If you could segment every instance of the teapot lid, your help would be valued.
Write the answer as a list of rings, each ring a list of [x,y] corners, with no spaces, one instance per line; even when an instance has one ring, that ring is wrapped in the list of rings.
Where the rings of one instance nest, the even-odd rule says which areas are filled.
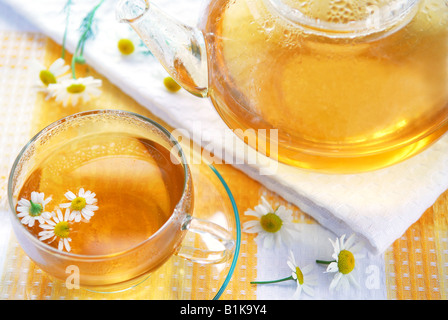
[[[306,28],[310,28],[315,32],[325,33],[327,36],[350,37],[375,33],[393,28],[398,25],[405,25],[401,22],[409,22],[415,14],[419,0],[267,0],[278,13],[289,20]]]

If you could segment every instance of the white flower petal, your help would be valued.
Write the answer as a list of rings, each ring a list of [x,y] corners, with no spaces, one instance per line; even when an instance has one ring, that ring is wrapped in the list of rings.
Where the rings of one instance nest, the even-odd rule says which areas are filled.
[[[70,214],[71,214],[69,209],[67,208],[65,211],[64,217],[64,221],[69,221]]]
[[[28,216],[28,213],[26,212],[21,212],[16,215],[20,218],[24,218],[22,217]]]
[[[365,244],[361,241],[357,243],[353,245],[352,245],[349,251],[353,253],[353,254],[357,254],[359,252],[364,248]]]
[[[266,208],[268,212],[274,212],[274,210],[269,202],[262,196],[261,198],[262,202],[262,203]]]
[[[74,219],[75,222],[80,222],[82,218],[81,214],[78,210],[74,215],[72,219]]]
[[[85,219],[90,220],[90,219],[94,214],[94,212],[89,210],[83,209],[82,209],[81,213],[82,215]]]
[[[313,287],[307,284],[303,284],[305,285],[302,285],[302,288],[305,293],[309,296],[313,297],[315,292]]]
[[[30,214],[29,213],[29,207],[18,207],[17,211],[21,214],[26,215]]]
[[[45,200],[44,200],[43,204],[46,205],[50,202],[51,202],[52,198],[51,196],[49,197]]]
[[[352,247],[355,243],[356,238],[355,234],[352,234],[346,241],[344,245],[345,247],[343,248],[350,251],[353,252]]]
[[[36,192],[32,192],[31,195],[31,201],[35,203],[38,203],[39,199],[39,194]]]
[[[311,264],[307,265],[302,268],[301,267],[301,272],[302,270],[303,275],[306,275],[310,273],[314,268],[315,267]]]
[[[340,252],[335,252],[332,254],[332,258],[337,261],[338,261],[339,253]]]
[[[339,253],[340,252],[338,239],[337,238],[335,242],[332,241],[332,239],[329,239],[329,240],[331,243],[333,247],[334,251],[336,254],[337,256]]]
[[[85,209],[92,211],[92,212],[99,209],[99,207],[94,205],[88,204],[85,206]]]
[[[345,239],[346,235],[345,234],[343,235],[339,238],[339,246],[340,250],[345,250],[346,248],[345,243]],[[337,239],[336,241],[338,241]]]
[[[333,279],[330,284],[329,290],[332,291],[337,287],[342,277],[342,274],[340,273],[336,273]]]
[[[258,205],[254,207],[254,211],[256,211],[260,217],[270,212],[273,212],[269,210],[269,208],[261,204]]]
[[[73,201],[76,197],[76,196],[73,192],[69,191],[65,193],[65,196],[68,200]]]
[[[326,272],[337,272],[339,271],[338,266],[339,265],[335,262],[331,262],[327,267]]]
[[[42,236],[40,237],[39,238],[40,241],[44,241],[54,236],[54,232],[53,234],[48,233],[44,234],[42,232],[38,234]]]
[[[269,234],[265,234],[264,239],[264,240],[263,244],[265,248],[269,249],[273,247],[275,242],[275,237]]]
[[[265,214],[261,214],[260,212],[253,210],[250,209],[245,211],[245,215],[250,216],[254,216],[258,218],[260,218]]]
[[[82,96],[79,94],[72,94],[71,97],[71,102],[72,106],[76,106],[78,104],[79,98]],[[85,99],[84,100],[85,102]]]
[[[46,212],[46,211],[42,213],[41,216],[45,219],[50,219],[52,215],[51,214],[50,212]]]
[[[26,199],[22,198],[18,203],[19,206],[26,207],[30,207],[31,205],[30,201]]]
[[[359,284],[355,278],[353,274],[353,273],[354,272],[350,273],[344,276],[348,279],[348,280],[350,284],[351,284],[357,288],[359,288]]]
[[[62,58],[58,58],[58,59],[54,61],[52,65],[50,66],[48,70],[55,76],[58,77],[68,72],[70,68],[70,66],[66,65],[64,60]]]
[[[293,299],[299,299],[301,295],[302,290],[302,286],[299,284],[298,284],[296,289],[293,295]]]
[[[88,95],[96,97],[100,95],[103,92],[97,88],[91,87],[90,89],[89,87],[88,93],[87,91]],[[101,84],[97,85],[100,86],[101,86]]]
[[[63,251],[64,246],[64,242],[63,239],[60,239],[58,245],[58,249],[59,251]]]
[[[69,217],[69,221],[73,220],[74,218],[75,222],[79,222],[81,219],[81,212],[77,210],[73,210],[75,211],[72,211]]]
[[[71,251],[71,247],[69,243],[69,239],[64,239],[64,242],[66,250],[69,252]]]
[[[83,196],[86,200],[91,198],[92,194],[93,193],[89,190],[85,191]]]
[[[43,229],[54,230],[54,225],[45,224],[45,222],[41,224],[40,227],[41,228]]]
[[[45,220],[42,216],[38,216],[34,218],[36,219],[34,220],[36,220],[41,224],[42,224],[46,221]]]
[[[288,266],[295,275],[296,269],[296,265],[292,263],[292,262],[288,260],[287,263]]]
[[[27,215],[20,221],[24,224],[27,225],[29,222],[31,218],[31,216]]]
[[[246,229],[251,229],[256,226],[260,227],[259,228],[259,230],[263,230],[260,225],[260,221],[258,220],[252,220],[248,221],[244,223],[243,224],[243,231],[246,231]]]
[[[57,223],[62,222],[60,221],[64,221],[64,218],[61,210],[59,209],[57,209],[57,217],[59,221],[57,221]],[[56,219],[54,220],[56,221]]]

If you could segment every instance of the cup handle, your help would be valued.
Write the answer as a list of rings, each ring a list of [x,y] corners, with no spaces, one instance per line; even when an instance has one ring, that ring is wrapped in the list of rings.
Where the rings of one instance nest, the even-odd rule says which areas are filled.
[[[231,258],[235,250],[235,241],[230,233],[225,229],[215,223],[205,220],[187,215],[186,219],[182,226],[182,230],[186,230],[198,234],[202,237],[207,237],[211,238],[218,248],[214,250],[203,249],[181,245],[176,255],[190,261],[203,264],[216,264],[224,262]]]

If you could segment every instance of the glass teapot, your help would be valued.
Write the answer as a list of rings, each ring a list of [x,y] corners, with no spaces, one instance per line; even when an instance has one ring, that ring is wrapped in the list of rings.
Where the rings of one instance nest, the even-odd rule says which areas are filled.
[[[448,130],[448,0],[210,0],[197,27],[190,27],[165,14],[147,0],[122,0],[117,6],[117,18],[130,24],[173,78],[188,91],[197,96],[210,98],[223,121],[252,147],[274,159],[293,166],[329,173],[351,173],[373,170],[394,164],[418,153],[442,136]]]

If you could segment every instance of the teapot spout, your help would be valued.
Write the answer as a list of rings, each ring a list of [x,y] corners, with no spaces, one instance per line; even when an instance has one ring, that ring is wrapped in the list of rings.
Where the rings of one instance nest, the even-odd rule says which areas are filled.
[[[163,12],[147,0],[120,0],[116,7],[116,17],[119,22],[126,22],[132,27],[141,38],[153,55],[157,58],[173,79],[189,92],[200,97],[206,97],[208,94],[208,75],[207,56],[204,36],[200,30],[186,25],[174,19]]]

